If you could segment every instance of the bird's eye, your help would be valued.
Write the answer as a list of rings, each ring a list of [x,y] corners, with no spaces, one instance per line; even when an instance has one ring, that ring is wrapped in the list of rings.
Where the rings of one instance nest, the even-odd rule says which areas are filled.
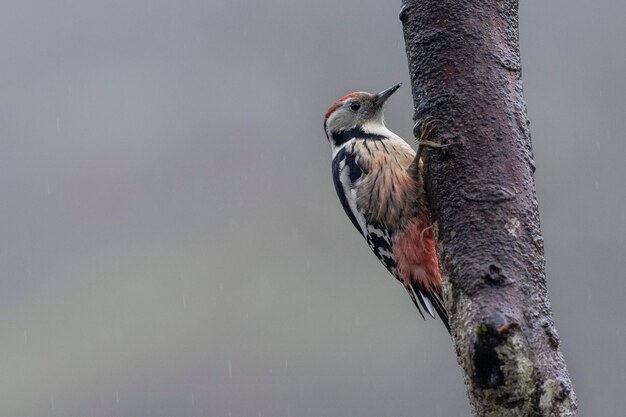
[[[359,102],[352,102],[350,105],[351,110],[354,111],[358,111],[360,109],[361,105]]]

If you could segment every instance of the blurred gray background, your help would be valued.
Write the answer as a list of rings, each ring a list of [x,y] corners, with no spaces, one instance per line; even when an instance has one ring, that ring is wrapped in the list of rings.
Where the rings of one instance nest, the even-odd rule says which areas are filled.
[[[391,129],[410,139],[412,106],[399,13],[400,2],[326,1],[42,1],[3,1],[0,6],[0,274],[0,416],[139,417],[299,417],[468,416],[470,411],[451,342],[439,321],[422,321],[403,289],[387,274],[349,223],[335,196],[330,173],[330,151],[322,129],[323,113],[339,96],[354,90],[378,91],[400,81],[406,84],[389,103],[386,118]],[[626,410],[626,302],[626,192],[625,179],[626,83],[626,4],[623,0],[555,1],[521,3],[521,32],[523,75],[537,166],[536,178],[546,249],[550,294],[564,350],[583,416],[619,416]]]

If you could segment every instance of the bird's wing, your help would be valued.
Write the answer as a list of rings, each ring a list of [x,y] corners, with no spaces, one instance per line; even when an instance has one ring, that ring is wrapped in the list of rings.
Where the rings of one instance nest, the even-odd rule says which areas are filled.
[[[363,213],[357,209],[356,200],[356,183],[364,174],[364,172],[357,162],[357,158],[355,154],[347,151],[344,146],[334,158],[332,162],[333,179],[336,192],[341,203],[347,215],[353,224],[360,233],[365,237],[366,223]]]

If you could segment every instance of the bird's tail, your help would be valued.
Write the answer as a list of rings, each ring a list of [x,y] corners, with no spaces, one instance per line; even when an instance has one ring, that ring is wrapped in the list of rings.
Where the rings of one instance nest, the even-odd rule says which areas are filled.
[[[438,315],[449,333],[451,333],[449,322],[448,313],[443,303],[443,300],[440,291],[431,290],[424,294],[417,283],[412,283],[411,288],[407,288],[407,290],[418,311],[423,318],[425,317],[420,306],[432,317],[435,318],[435,313]]]

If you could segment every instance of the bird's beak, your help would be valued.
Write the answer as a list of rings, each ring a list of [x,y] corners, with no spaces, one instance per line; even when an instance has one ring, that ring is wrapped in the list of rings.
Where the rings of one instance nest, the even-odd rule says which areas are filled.
[[[383,105],[386,101],[393,93],[399,89],[402,84],[403,83],[399,83],[378,93],[374,95],[374,102],[378,107],[382,107]]]

